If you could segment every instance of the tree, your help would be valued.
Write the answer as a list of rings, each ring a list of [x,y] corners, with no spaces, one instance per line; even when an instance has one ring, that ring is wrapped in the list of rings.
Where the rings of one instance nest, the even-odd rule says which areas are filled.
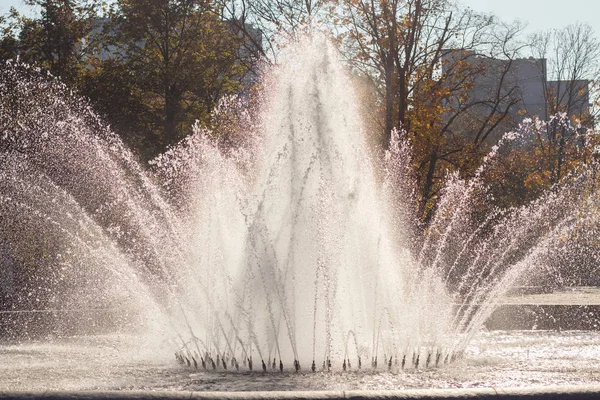
[[[335,14],[335,8],[340,0],[217,0],[223,17],[235,25],[244,38],[244,46],[250,52],[261,55],[264,60],[271,61],[276,61],[282,42],[295,38],[298,33],[304,32],[305,28],[325,25],[329,28],[334,26],[330,20]]]
[[[38,16],[31,18],[20,15],[13,9],[6,19],[1,46],[3,50],[2,58],[6,59],[18,56],[25,62],[39,66],[60,77],[65,81],[71,83],[75,82],[85,57],[90,49],[90,43],[83,41],[90,31],[98,8],[97,2],[90,2],[71,0],[28,0],[26,4],[39,7],[40,12]]]
[[[459,170],[466,178],[472,173],[489,147],[487,139],[508,117],[519,101],[516,85],[508,80],[511,59],[518,53],[520,46],[515,39],[522,28],[518,25],[502,25],[492,17],[459,8],[445,0],[343,0],[344,17],[340,22],[347,28],[341,39],[350,61],[355,69],[372,80],[374,87],[378,88],[382,101],[384,119],[381,124],[384,135],[383,147],[387,147],[392,129],[398,128],[406,130],[414,148],[414,166],[417,172],[419,192],[418,217],[425,222],[429,220],[447,171]],[[470,96],[469,89],[488,72],[485,60],[494,60],[500,56],[507,62],[497,63],[494,75],[501,78],[490,82],[493,89],[485,99]]]
[[[150,159],[187,134],[197,119],[203,124],[210,124],[210,113],[222,96],[238,92],[247,82],[243,81],[247,69],[240,47],[242,41],[234,25],[222,20],[213,0],[124,0],[114,3],[100,16],[100,0],[28,0],[30,5],[39,6],[39,16],[31,18],[20,15],[14,10],[0,21],[2,32],[0,43],[0,57],[5,60],[18,57],[26,63],[40,67],[59,77],[73,89],[90,98],[95,106],[124,139],[138,150],[144,159]]]
[[[101,21],[99,28],[103,49],[88,60],[90,67],[84,73],[84,79],[81,85],[83,93],[89,96],[125,141],[137,148],[144,159],[151,159],[167,147],[176,143],[188,133],[196,119],[205,124],[209,123],[211,110],[222,96],[239,91],[242,86],[241,80],[246,70],[237,60],[239,38],[226,22],[221,21],[211,0],[123,0],[114,4],[107,18]]]
[[[113,47],[110,51],[113,62],[122,64],[136,87],[140,90],[144,105],[153,117],[151,131],[155,133],[154,140],[159,142],[159,149],[174,144],[184,136],[195,120],[208,121],[212,109],[220,97],[240,89],[240,81],[245,69],[236,61],[237,37],[218,16],[211,1],[203,0],[123,0],[118,2],[111,19],[104,29],[115,39],[109,42]]]
[[[539,33],[532,37],[532,52],[536,57],[548,60],[540,72],[543,79],[543,91],[546,108],[546,115],[541,117],[549,120],[543,136],[537,135],[536,142],[540,155],[547,160],[549,168],[549,178],[548,185],[554,185],[572,170],[573,159],[568,156],[574,154],[574,147],[584,148],[589,146],[587,130],[593,127],[598,111],[598,107],[590,107],[590,102],[598,104],[598,93],[600,78],[600,43],[589,25],[579,23],[562,28]],[[590,161],[584,158],[578,161]]]
[[[147,105],[147,97],[142,89],[137,86],[136,78],[124,63],[114,59],[89,59],[89,68],[83,69],[78,86],[79,91],[92,101],[94,109],[110,123],[112,129],[117,132],[128,146],[133,149],[144,159],[150,159],[165,149],[159,141],[147,139],[155,136],[156,116]]]
[[[0,61],[6,61],[17,57],[19,50],[19,45],[17,32],[18,28],[17,20],[19,19],[19,14],[15,8],[11,8],[9,13],[5,16],[0,16],[1,37],[0,38]]]

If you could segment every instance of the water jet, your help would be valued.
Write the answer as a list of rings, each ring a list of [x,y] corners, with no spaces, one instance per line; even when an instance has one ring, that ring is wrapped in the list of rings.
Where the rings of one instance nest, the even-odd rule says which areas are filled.
[[[316,34],[289,48],[283,62],[266,75],[260,115],[246,116],[245,132],[233,132],[240,142],[225,150],[208,130],[195,126],[193,135],[152,162],[152,169],[146,170],[85,102],[48,77],[19,64],[6,65],[0,73],[0,93],[15,99],[14,109],[0,110],[4,133],[13,141],[3,153],[0,169],[0,240],[9,242],[16,255],[47,254],[36,270],[36,285],[29,284],[23,298],[39,298],[40,307],[82,310],[91,313],[71,326],[63,341],[43,342],[34,352],[68,352],[71,346],[89,358],[89,350],[106,368],[125,353],[137,362],[158,365],[178,377],[190,381],[190,369],[198,370],[198,356],[203,370],[222,371],[252,370],[252,356],[260,357],[264,375],[268,361],[275,375],[300,381],[308,374],[283,374],[283,359],[292,361],[297,373],[302,362],[322,365],[322,372],[345,370],[342,380],[378,371],[378,357],[384,357],[382,373],[416,384],[424,368],[439,367],[431,375],[448,377],[448,363],[461,363],[467,372],[484,336],[501,347],[497,334],[480,331],[512,285],[560,255],[562,241],[583,224],[594,229],[598,220],[592,208],[574,211],[574,199],[596,200],[587,183],[593,166],[571,184],[559,188],[527,206],[473,222],[473,205],[486,194],[481,178],[504,147],[495,148],[471,181],[450,176],[429,229],[418,241],[408,214],[414,199],[406,172],[410,150],[397,131],[385,157],[375,157],[368,145],[351,80],[333,45]],[[8,346],[0,351],[10,353],[13,366],[22,364],[20,349]],[[58,335],[63,327],[50,325],[38,336]],[[555,339],[571,344],[580,333]],[[527,126],[504,141],[520,140]],[[362,368],[362,359],[371,360],[371,368]],[[116,385],[111,377],[103,376],[107,385]],[[350,359],[357,360],[357,370],[351,370]],[[239,356],[248,365],[240,369]]]

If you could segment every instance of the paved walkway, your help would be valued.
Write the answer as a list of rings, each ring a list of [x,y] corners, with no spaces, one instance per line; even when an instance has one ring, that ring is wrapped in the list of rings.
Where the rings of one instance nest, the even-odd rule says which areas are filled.
[[[519,294],[508,296],[502,299],[499,304],[514,305],[600,305],[600,287],[573,287],[557,290],[551,293],[525,294]]]

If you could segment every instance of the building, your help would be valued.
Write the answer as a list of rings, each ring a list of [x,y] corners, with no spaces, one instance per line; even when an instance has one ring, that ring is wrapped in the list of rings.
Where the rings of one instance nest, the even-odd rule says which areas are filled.
[[[494,124],[493,131],[486,139],[491,142],[495,142],[507,131],[515,128],[526,118],[536,117],[547,121],[552,114],[563,113],[580,120],[585,126],[593,127],[589,111],[589,80],[564,81],[548,80],[547,59],[526,58],[516,59],[501,59],[482,56],[466,50],[451,50],[446,52],[442,60],[442,73],[450,86],[456,82],[462,83],[462,90],[455,91],[445,105],[449,108],[447,119],[459,112],[461,117],[455,119],[458,124],[468,125],[467,121],[477,121],[471,126],[480,126],[485,123]]]

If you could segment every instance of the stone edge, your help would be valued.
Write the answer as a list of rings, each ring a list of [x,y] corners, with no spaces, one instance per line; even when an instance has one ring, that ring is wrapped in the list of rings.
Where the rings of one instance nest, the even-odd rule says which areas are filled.
[[[347,399],[352,400],[393,400],[416,399],[433,400],[456,399],[500,399],[507,400],[528,399],[532,400],[563,399],[600,399],[600,386],[565,386],[559,387],[499,388],[455,389],[426,389],[383,391],[280,391],[258,392],[202,392],[180,391],[0,391],[0,400],[30,400],[34,399],[57,400],[141,400],[145,399],[156,400],[180,400],[185,399],[196,400],[315,400]]]

